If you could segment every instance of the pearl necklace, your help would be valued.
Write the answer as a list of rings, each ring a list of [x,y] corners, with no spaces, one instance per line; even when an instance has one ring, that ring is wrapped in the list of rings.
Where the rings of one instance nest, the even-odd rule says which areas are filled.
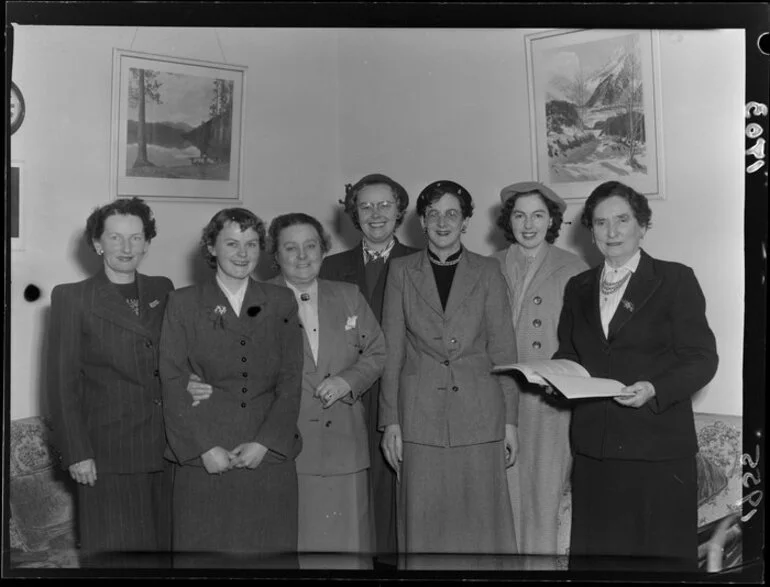
[[[624,277],[619,280],[615,282],[607,282],[604,275],[602,275],[601,284],[600,282],[601,293],[606,296],[611,295],[620,289],[625,282],[627,281],[631,274],[631,272],[627,272]]]

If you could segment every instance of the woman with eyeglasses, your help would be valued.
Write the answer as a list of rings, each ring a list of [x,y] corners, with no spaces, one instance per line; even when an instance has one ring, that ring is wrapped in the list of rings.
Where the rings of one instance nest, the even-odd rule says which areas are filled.
[[[389,347],[380,396],[379,426],[384,430],[382,450],[398,478],[398,509],[399,551],[403,553],[511,554],[517,550],[505,469],[516,461],[518,389],[513,378],[500,378],[491,374],[492,365],[515,362],[517,356],[505,281],[498,262],[464,249],[461,240],[473,211],[472,196],[456,182],[441,180],[428,185],[419,195],[416,208],[429,243],[427,249],[392,261],[386,289],[382,324]]]
[[[407,191],[397,182],[383,174],[368,174],[354,184],[345,186],[344,210],[363,236],[361,242],[351,249],[326,257],[323,262],[319,275],[322,279],[343,281],[357,285],[377,318],[381,323],[385,284],[391,260],[416,252],[418,249],[403,245],[395,236],[396,230],[403,221],[409,202]],[[388,564],[387,559],[396,553],[396,479],[393,470],[389,467],[380,448],[382,434],[377,428],[377,418],[380,384],[378,379],[361,398],[364,407],[368,434],[370,459],[369,478],[374,541],[373,546],[376,563]]]

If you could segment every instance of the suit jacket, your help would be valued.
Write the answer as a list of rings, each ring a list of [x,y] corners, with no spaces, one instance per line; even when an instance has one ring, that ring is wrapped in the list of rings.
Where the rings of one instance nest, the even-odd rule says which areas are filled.
[[[293,460],[301,449],[301,440],[296,424],[300,403],[303,351],[297,304],[291,292],[274,285],[249,280],[240,315],[236,316],[223,292],[213,277],[202,284],[183,288],[170,294],[161,337],[160,372],[163,385],[164,411],[169,447],[167,457],[183,465],[203,466],[199,456],[216,446],[230,450],[245,442],[257,442],[270,449],[263,462]],[[214,388],[212,395],[194,408],[186,387],[190,373],[195,373]]]
[[[419,249],[407,246],[396,241],[389,255],[388,260],[378,279],[371,296],[368,295],[362,244],[361,243],[349,250],[329,256],[324,260],[318,278],[357,284],[377,318],[378,322],[382,322],[382,311],[386,280],[391,260],[417,252]]]
[[[517,323],[513,325],[517,341],[518,361],[549,360],[558,348],[557,325],[563,302],[564,289],[570,278],[588,269],[588,265],[576,255],[553,245],[545,244],[548,248],[542,263],[535,273],[524,294]],[[492,255],[499,261],[509,289],[509,296],[514,289],[507,271],[506,258],[511,252],[511,246]]]
[[[690,397],[713,379],[718,363],[715,338],[705,317],[705,299],[692,270],[681,264],[654,259],[642,250],[639,264],[629,281],[623,298],[609,325],[607,338],[600,324],[599,289],[602,265],[573,277],[567,285],[559,326],[559,349],[553,358],[566,358],[582,364],[592,376],[615,379],[627,385],[647,380],[654,385],[656,395],[640,408],[623,407],[610,399],[584,400],[575,404],[573,411],[571,442],[575,452],[592,457],[639,460],[660,460],[689,457],[698,452]]]
[[[498,261],[465,250],[458,263],[445,312],[442,308],[432,268],[426,251],[393,260],[387,281],[383,317],[383,326],[389,350],[382,382],[379,425],[401,424],[403,441],[438,446],[455,446],[477,444],[504,439],[506,423],[517,424],[518,388],[513,378],[491,375],[492,365],[516,362],[517,352],[505,282]]]
[[[158,363],[158,346],[162,319],[168,293],[174,288],[166,277],[136,276],[141,315],[136,316],[102,270],[94,276],[81,282],[57,285],[52,291],[47,372],[52,414],[56,429],[56,436],[63,467],[88,459],[95,459],[97,473],[136,473],[162,470],[165,444]]]
[[[314,360],[308,337],[304,335],[304,363],[301,406],[298,421],[303,440],[303,449],[297,459],[298,474],[321,475],[337,475],[354,473],[370,466],[368,435],[361,398],[380,375],[384,366],[386,351],[385,339],[376,317],[357,287],[351,284],[318,279],[318,307],[319,329],[318,362]],[[322,380],[331,376],[339,376],[351,386],[351,393],[326,409],[322,408],[321,401],[312,395]],[[285,281],[281,275],[270,282],[285,286]]]

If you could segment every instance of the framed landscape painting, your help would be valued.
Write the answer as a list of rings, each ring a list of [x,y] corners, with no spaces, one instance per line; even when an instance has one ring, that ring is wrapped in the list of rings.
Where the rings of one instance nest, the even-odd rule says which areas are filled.
[[[115,49],[113,56],[113,87],[110,191],[114,197],[138,197],[168,200],[196,200],[241,202],[242,142],[245,67],[140,53]]]
[[[657,31],[648,30],[557,30],[525,36],[527,60],[534,176],[566,199],[584,199],[601,183],[612,180],[623,182],[650,198],[663,198],[663,155],[661,122],[658,41]]]

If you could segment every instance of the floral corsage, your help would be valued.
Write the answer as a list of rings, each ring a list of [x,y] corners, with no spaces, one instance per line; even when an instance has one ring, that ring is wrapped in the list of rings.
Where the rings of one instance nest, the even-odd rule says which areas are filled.
[[[213,323],[214,329],[220,328],[224,329],[224,315],[226,314],[227,308],[222,305],[217,305],[211,312],[210,317]]]

